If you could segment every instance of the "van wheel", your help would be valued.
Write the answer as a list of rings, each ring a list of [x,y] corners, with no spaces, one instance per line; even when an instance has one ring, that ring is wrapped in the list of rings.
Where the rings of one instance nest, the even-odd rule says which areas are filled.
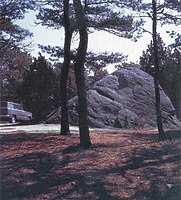
[[[16,116],[14,114],[11,118],[11,123],[16,123]]]
[[[29,115],[28,120],[31,120],[31,117]]]

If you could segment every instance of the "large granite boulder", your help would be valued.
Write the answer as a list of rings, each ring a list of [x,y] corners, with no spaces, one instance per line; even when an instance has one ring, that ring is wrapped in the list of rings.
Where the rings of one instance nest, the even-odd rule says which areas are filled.
[[[125,68],[118,70],[111,74],[98,81],[94,84],[93,88],[87,92],[88,109],[89,117],[89,125],[93,127],[97,127],[104,128],[108,127],[125,128],[155,127],[156,127],[155,100],[153,78],[149,75],[138,68],[133,67],[131,68]],[[170,100],[160,87],[161,97],[161,107],[164,127],[169,128],[174,128],[180,126],[180,123],[175,114],[173,105]],[[72,98],[69,102],[70,113],[69,111],[70,122],[73,126],[78,124],[78,117],[77,110],[78,106],[77,101],[77,97]],[[59,122],[58,116],[59,110],[55,114],[48,118],[47,122]]]

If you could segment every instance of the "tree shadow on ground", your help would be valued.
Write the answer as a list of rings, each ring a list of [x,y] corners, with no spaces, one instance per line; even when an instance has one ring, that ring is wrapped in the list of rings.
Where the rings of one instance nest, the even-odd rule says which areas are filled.
[[[7,150],[7,155],[1,157],[1,199],[5,200],[20,199],[34,199],[67,200],[72,199],[76,200],[80,199],[85,200],[93,199],[102,200],[139,200],[143,199],[148,200],[175,200],[180,199],[180,186],[177,179],[177,175],[179,168],[177,164],[180,160],[179,149],[178,145],[180,136],[180,132],[176,131],[173,137],[173,132],[168,132],[167,136],[172,139],[162,142],[157,142],[156,135],[142,134],[127,135],[127,144],[126,141],[126,134],[117,137],[123,137],[123,139],[105,143],[100,141],[94,144],[90,150],[82,150],[74,139],[79,136],[60,137],[56,135],[45,135],[25,134],[3,135],[1,138],[1,144],[4,154]],[[134,146],[132,138],[137,145]],[[153,138],[149,143],[148,138]]]

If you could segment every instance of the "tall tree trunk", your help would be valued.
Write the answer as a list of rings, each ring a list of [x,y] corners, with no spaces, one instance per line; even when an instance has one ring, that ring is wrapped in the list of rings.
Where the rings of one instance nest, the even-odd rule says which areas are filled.
[[[157,11],[156,0],[152,0],[153,17],[152,21],[153,20],[152,30],[153,44],[154,63],[154,65],[155,72],[154,79],[155,95],[155,99],[156,113],[157,123],[159,134],[159,140],[164,140],[164,133],[162,121],[162,117],[160,105],[160,97],[159,80],[159,70],[158,53],[157,36]]]
[[[177,83],[176,92],[176,101],[177,115],[180,120],[181,118],[181,79],[179,79]]]
[[[70,26],[69,17],[69,0],[63,0],[64,6],[64,27],[65,31],[64,50],[64,61],[61,69],[60,78],[60,85],[61,103],[61,135],[67,135],[70,133],[69,129],[68,110],[68,105],[67,88],[67,84],[68,74],[70,66],[70,49],[71,45],[72,31]]]
[[[85,83],[84,64],[87,49],[88,37],[86,22],[82,5],[80,0],[73,0],[74,10],[75,10],[76,20],[79,32],[80,38],[79,45],[74,65],[76,80],[78,97],[78,101],[79,105],[78,109],[79,119],[79,123],[80,141],[80,145],[85,148],[90,148],[91,144],[89,133],[88,117],[87,110],[87,105],[86,90]]]

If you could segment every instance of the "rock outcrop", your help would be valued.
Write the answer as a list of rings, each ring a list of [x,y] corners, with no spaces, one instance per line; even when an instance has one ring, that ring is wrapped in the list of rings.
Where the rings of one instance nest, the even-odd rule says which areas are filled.
[[[155,100],[153,78],[148,74],[137,68],[131,67],[133,68],[125,68],[118,70],[111,74],[98,81],[94,84],[93,88],[87,92],[88,107],[89,119],[89,125],[92,127],[97,127],[104,128],[108,127],[125,128],[156,127]],[[170,100],[160,87],[161,97],[161,107],[164,127],[169,128],[174,128],[180,126],[180,123],[175,114],[173,105]],[[70,113],[69,111],[70,122],[73,126],[78,124],[77,103],[77,97],[72,98],[69,102]],[[58,116],[59,110],[46,120],[48,122],[59,122]]]

